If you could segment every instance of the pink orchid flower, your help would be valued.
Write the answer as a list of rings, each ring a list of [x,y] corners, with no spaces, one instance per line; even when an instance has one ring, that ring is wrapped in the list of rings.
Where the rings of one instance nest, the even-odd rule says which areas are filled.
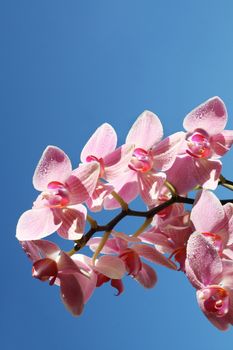
[[[124,263],[120,258],[116,256],[104,255],[102,256],[94,262],[91,258],[80,254],[72,255],[72,259],[79,262],[79,266],[81,262],[83,262],[90,267],[90,268],[96,275],[97,280],[96,287],[100,287],[104,283],[111,281],[111,285],[118,290],[118,296],[123,290],[123,284],[121,280],[126,273],[127,272]]]
[[[153,205],[153,204],[157,198],[158,194],[166,179],[164,171],[170,168],[175,160],[180,144],[184,137],[184,132],[179,132],[161,141],[163,134],[163,127],[158,117],[150,111],[144,111],[137,119],[131,128],[126,139],[126,145],[134,145],[134,150],[131,158],[129,162],[127,171],[114,181],[112,183],[117,193],[128,203],[137,197],[139,193],[144,201],[147,205]],[[105,207],[106,209],[119,207],[119,204],[110,196],[105,201]]]
[[[218,97],[213,97],[202,104],[189,113],[185,118],[183,124],[185,130],[187,131],[186,138],[179,155],[171,168],[167,172],[167,178],[175,187],[178,192],[182,194],[192,190],[195,186],[200,185],[204,188],[214,190],[217,186],[219,177],[221,173],[222,163],[218,159],[226,153],[230,148],[233,142],[233,130],[224,130],[227,122],[227,112],[224,102]]]
[[[145,258],[147,260],[167,267],[171,269],[176,269],[175,264],[168,259],[154,248],[144,244],[142,244],[140,238],[131,237],[123,233],[117,232],[112,232],[113,238],[109,238],[101,252],[108,255],[100,257],[103,258],[113,258],[112,254],[114,254],[123,262],[127,272],[131,276],[139,282],[143,286],[146,288],[151,288],[156,284],[157,278],[155,271],[147,264],[142,261],[141,258]],[[100,236],[91,239],[88,243],[89,246],[92,251],[96,250],[101,240]],[[106,281],[101,275],[98,281],[100,285]],[[118,283],[119,287],[118,292],[120,293],[123,289],[122,285]],[[107,275],[103,271],[97,270],[104,275]],[[113,286],[117,288],[116,284]]]
[[[115,131],[110,124],[104,123],[98,128],[90,138],[84,147],[81,153],[81,161],[85,164],[95,161],[99,163],[100,167],[99,172],[99,179],[94,192],[87,201],[87,204],[90,210],[94,211],[98,211],[102,209],[104,200],[115,188],[110,184],[120,177],[125,171],[131,158],[133,150],[133,145],[123,145],[117,149],[117,136]],[[105,181],[101,181],[102,178]],[[107,180],[110,183],[106,183]]]
[[[190,212],[186,211],[183,205],[177,203],[172,206],[172,210],[169,216],[165,215],[166,216],[159,217],[159,215],[155,215],[157,219],[153,221],[152,226],[146,231],[140,234],[140,238],[144,243],[151,244],[155,245],[156,249],[162,253],[169,254],[170,260],[173,256],[176,262],[180,264],[179,270],[184,271],[185,266],[186,252],[186,248],[187,242],[191,234],[194,230],[193,226],[190,220]]]
[[[88,199],[95,189],[98,178],[99,170],[99,166],[98,162],[94,162],[84,167],[81,166],[72,171],[71,163],[67,155],[59,148],[52,146],[48,146],[45,150],[38,164],[33,177],[33,184],[36,189],[42,192],[35,201],[32,209],[27,211],[22,214],[18,222],[16,232],[16,237],[20,240],[35,240],[40,239],[49,235],[56,231],[64,238],[74,240],[80,238],[83,232],[86,216],[86,208],[80,204]]]
[[[190,236],[187,247],[186,274],[190,281],[197,290],[197,301],[202,311],[212,324],[221,330],[226,330],[230,324],[233,324],[233,261],[231,260],[221,259],[215,245],[211,242],[203,235],[196,232]]]
[[[207,190],[203,190],[198,193],[195,203],[192,209],[190,218],[194,226],[196,231],[205,236],[205,238],[211,242],[215,247],[219,253],[220,257],[231,259],[233,260],[233,203],[228,203],[223,206],[215,194]]]
[[[49,285],[57,284],[60,288],[60,293],[62,301],[69,311],[75,316],[79,315],[82,313],[84,305],[90,298],[96,286],[96,275],[85,262],[79,259],[74,260],[65,253],[54,243],[44,240],[37,240],[33,241],[23,241],[21,244],[25,252],[32,261],[33,263],[32,276],[42,281],[49,281]]]

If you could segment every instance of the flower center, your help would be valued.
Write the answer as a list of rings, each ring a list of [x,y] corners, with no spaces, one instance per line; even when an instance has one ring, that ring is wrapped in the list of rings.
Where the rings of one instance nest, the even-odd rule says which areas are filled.
[[[205,288],[198,292],[198,297],[201,301],[206,312],[214,314],[218,317],[222,317],[226,315],[228,313],[229,309],[229,295],[227,291],[223,288],[219,286],[210,286],[207,288]]]
[[[141,172],[143,173],[148,171],[151,170],[151,169],[153,165],[153,158],[150,152],[147,151],[141,148],[136,148],[133,153],[130,163],[128,166],[130,169],[136,171]]]
[[[69,194],[68,190],[65,186],[65,185],[59,182],[55,181],[51,182],[50,182],[47,187],[49,191],[45,193],[44,193],[43,197],[48,201],[48,206],[51,208],[61,208],[66,207],[69,202]]]
[[[103,178],[104,176],[105,168],[103,158],[97,158],[97,157],[93,155],[90,155],[86,157],[86,162],[90,162],[95,161],[99,163],[100,165],[100,173],[99,177]]]
[[[32,276],[42,281],[46,281],[50,279],[50,285],[52,285],[54,283],[58,273],[58,270],[57,265],[55,261],[49,258],[46,258],[38,260],[33,264],[32,272]]]
[[[119,256],[124,262],[129,275],[131,275],[134,277],[138,274],[142,267],[142,263],[140,258],[138,254],[136,252],[129,248],[123,250]]]
[[[187,143],[188,149],[185,151],[190,155],[197,158],[207,158],[210,156],[211,152],[211,148],[208,135],[203,131],[196,131],[193,133],[188,135],[187,139]]]
[[[222,239],[219,235],[209,232],[203,232],[202,235],[204,235],[207,239],[209,241],[214,245],[219,254],[221,254],[223,250],[223,244]]]

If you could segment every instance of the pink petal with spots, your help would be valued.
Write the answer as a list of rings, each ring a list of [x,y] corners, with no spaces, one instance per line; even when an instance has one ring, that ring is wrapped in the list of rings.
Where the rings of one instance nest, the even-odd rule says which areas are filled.
[[[165,171],[169,169],[172,165],[173,164],[178,153],[181,145],[183,142],[185,138],[185,133],[181,132],[177,132],[163,140],[157,145],[152,149],[152,153],[154,160],[154,167],[157,171],[160,170]]]
[[[102,158],[106,156],[107,154],[112,152],[116,148],[117,142],[117,136],[115,131],[112,126],[107,123],[103,123],[99,128],[98,127],[92,136],[90,138],[84,147],[81,153],[81,161],[85,163],[88,156],[92,155],[98,158]]]
[[[220,283],[225,287],[223,288],[227,287],[227,289],[232,289],[233,291],[233,260],[226,259],[222,259],[223,268],[222,275],[220,278]],[[233,317],[233,312],[232,314]],[[233,311],[233,309],[231,310]]]
[[[106,256],[101,256],[96,263],[94,267],[95,270],[110,278],[111,279],[121,279],[124,275],[126,272],[125,265],[121,259],[115,256],[110,256],[104,255]]]
[[[82,289],[78,280],[75,276],[76,275],[60,273],[62,274],[59,274],[60,284],[60,292],[62,300],[67,309],[73,314],[71,315],[77,316],[81,314],[83,310],[84,304],[84,298]]]
[[[48,146],[43,153],[41,158],[36,168],[33,178],[33,184],[35,188],[40,191],[47,189],[47,185],[51,182],[56,181],[63,183],[71,173],[72,169],[71,163],[68,157],[62,150],[57,147],[53,146]]]
[[[16,235],[17,239],[22,241],[31,240],[37,240],[45,237],[51,234],[57,230],[62,223],[55,223],[55,218],[51,209],[47,208],[43,208],[41,209],[32,209],[27,211],[23,213],[19,219],[16,230]]]
[[[82,205],[80,204],[81,205],[77,205],[63,209],[60,217],[62,221],[62,224],[57,231],[58,233],[62,238],[72,240],[76,240],[80,239],[83,235],[84,230],[86,222],[87,209]]]
[[[233,131],[231,130],[223,130],[223,132],[213,136],[211,139],[211,147],[214,152],[214,156],[216,156],[220,157],[227,153],[230,149],[233,143]]]
[[[107,181],[112,182],[119,179],[119,177],[121,177],[124,172],[128,170],[128,165],[131,159],[133,153],[134,147],[133,145],[129,145],[127,144],[120,147],[106,157],[104,159],[105,168],[104,177]]]
[[[202,129],[206,131],[210,135],[215,135],[222,132],[227,122],[227,113],[225,105],[223,101],[218,97],[213,97],[202,104],[189,113],[185,118],[183,124],[184,128],[189,132],[193,132],[196,129]]]
[[[69,192],[69,204],[78,204],[83,202],[87,200],[91,196],[94,191],[98,181],[100,168],[99,163],[95,162],[85,164],[81,165],[76,169],[72,173],[66,181],[66,186],[68,186]]]
[[[142,267],[138,274],[135,277],[135,278],[143,287],[148,288],[153,288],[157,282],[157,276],[155,270],[150,266],[142,262]]]
[[[228,221],[228,241],[227,243],[229,246],[233,244],[233,205],[232,203],[228,203],[224,205],[223,208]]]
[[[217,197],[212,192],[208,191],[200,191],[196,199],[195,204],[192,209],[190,218],[195,226],[196,231],[201,233],[205,232],[209,232],[217,234],[222,229],[228,226],[228,219],[226,215],[223,207],[221,203]]]
[[[148,171],[150,172],[142,173],[138,173],[138,180],[140,192],[142,198],[144,202],[148,205],[153,205],[158,198],[159,193],[166,179],[166,174],[164,173],[157,173],[153,171]]]
[[[196,288],[200,288],[203,286],[207,286],[213,284],[218,275],[222,274],[222,262],[217,250],[212,243],[210,243],[206,237],[199,233],[195,232],[190,237],[188,241],[187,247],[186,270],[186,274],[190,281]]]
[[[150,261],[167,267],[171,269],[176,270],[177,268],[175,264],[154,248],[150,246],[142,244],[135,244],[132,248],[140,257],[144,257],[146,259]]]
[[[131,128],[127,136],[126,141],[127,144],[134,144],[136,148],[143,148],[147,150],[153,146],[153,145],[161,140],[163,136],[163,128],[159,118],[153,113],[149,111],[144,111],[137,119]]]

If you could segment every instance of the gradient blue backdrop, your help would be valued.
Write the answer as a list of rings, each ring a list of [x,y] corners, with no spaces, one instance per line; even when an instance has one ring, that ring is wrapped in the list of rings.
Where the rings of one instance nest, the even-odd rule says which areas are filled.
[[[36,193],[31,184],[32,173],[43,150],[48,144],[58,145],[69,154],[74,165],[78,164],[80,151],[91,133],[104,121],[111,123],[118,132],[119,142],[123,142],[129,128],[137,116],[145,109],[150,109],[159,115],[163,123],[166,135],[182,129],[183,116],[197,105],[212,96],[219,95],[224,99],[229,111],[229,128],[233,128],[233,1],[180,0],[172,1],[101,0],[51,1],[1,0],[0,5],[0,73],[1,161],[1,309],[0,346],[2,350],[26,349],[112,349],[220,349],[231,348],[233,331],[221,333],[208,323],[198,308],[193,289],[182,274],[158,268],[159,282],[155,289],[147,291],[128,278],[125,293],[117,298],[109,286],[98,289],[80,318],[73,318],[60,303],[58,290],[31,278],[31,265],[15,238],[15,225],[20,214],[30,207]],[[232,153],[225,158],[224,176],[232,178]],[[131,219],[130,226],[132,231],[137,227]],[[129,224],[124,223],[122,227],[129,231]],[[100,222],[104,222],[104,215],[100,214]],[[232,194],[220,192],[226,197]]]

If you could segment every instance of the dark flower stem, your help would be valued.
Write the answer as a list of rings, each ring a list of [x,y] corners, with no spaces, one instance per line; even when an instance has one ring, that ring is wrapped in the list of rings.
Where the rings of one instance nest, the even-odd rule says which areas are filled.
[[[106,232],[112,231],[117,224],[123,219],[127,216],[144,217],[146,220],[151,218],[158,213],[164,209],[175,203],[194,204],[194,198],[183,197],[178,195],[173,195],[169,200],[147,211],[141,211],[133,210],[128,207],[124,209],[105,225],[100,225],[96,224],[93,228],[92,226],[81,239],[76,241],[72,252],[76,252],[83,248],[93,235],[97,232]],[[227,203],[233,203],[233,199],[220,200],[223,205]]]

